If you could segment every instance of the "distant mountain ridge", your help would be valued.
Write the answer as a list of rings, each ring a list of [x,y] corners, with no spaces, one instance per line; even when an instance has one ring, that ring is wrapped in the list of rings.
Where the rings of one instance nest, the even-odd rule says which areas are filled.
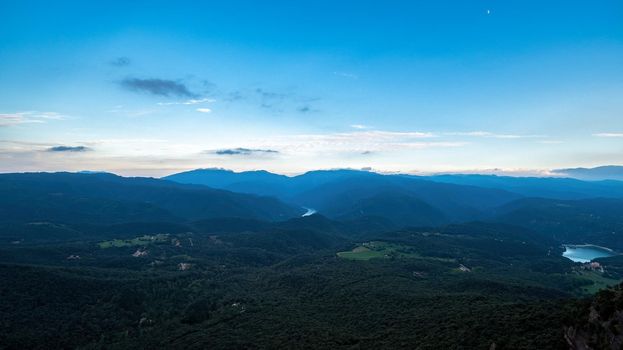
[[[230,187],[244,186],[245,183],[260,182],[267,185],[279,183],[286,180],[288,176],[271,173],[263,170],[240,172],[234,172],[230,170],[215,168],[209,169],[198,169],[180,173],[164,177],[162,179],[174,181],[180,183],[196,184],[205,185],[213,188],[226,189]]]
[[[311,208],[332,219],[353,219],[369,216],[390,218],[398,225],[426,225],[446,223],[468,220],[483,217],[484,211],[522,197],[506,190],[436,182],[421,178],[379,174],[372,172],[345,169],[311,171],[298,176],[290,177],[259,171],[237,173],[220,169],[201,169],[168,176],[163,179],[184,183],[201,184],[230,191],[274,196],[285,202],[304,207]]]
[[[490,221],[521,226],[563,243],[595,242],[623,249],[623,242],[617,238],[623,230],[623,222],[618,208],[623,208],[623,182],[610,180],[593,182],[564,178],[519,178],[483,175],[445,175],[433,176],[387,175],[355,170],[337,170],[315,171],[292,177],[261,171],[240,173],[219,169],[203,169],[158,179],[150,178],[127,178],[108,173],[38,173],[0,174],[0,223],[9,230],[25,232],[34,237],[39,231],[56,230],[60,235],[73,236],[76,225],[106,225],[158,223],[183,224],[205,222],[216,227],[243,227],[264,226],[261,222],[283,222],[303,215],[310,208],[333,222],[346,223],[360,231],[368,231],[370,226],[379,229],[409,227],[428,227],[473,221]],[[202,184],[183,184],[175,181],[198,183]],[[592,231],[592,236],[582,231]]]
[[[608,165],[606,166],[602,166],[591,168],[576,168],[558,169],[554,170],[554,173],[579,179],[595,181],[593,180],[616,180],[623,181],[623,166]]]
[[[175,222],[220,217],[240,217],[274,221],[300,216],[305,210],[281,202],[275,198],[231,192],[202,186],[181,184],[169,181],[150,178],[127,178],[107,173],[84,174],[78,173],[21,173],[19,174],[0,174],[0,221],[6,221],[103,222],[110,223],[140,221],[166,221]]]
[[[545,177],[518,177],[491,175],[467,174],[457,174],[455,175],[441,175],[417,177],[437,182],[450,183],[460,185],[468,185],[489,188],[502,189],[528,197],[535,197],[559,199],[577,199],[601,197],[614,198],[623,198],[623,182],[610,180],[594,181],[587,181],[571,178]]]
[[[492,220],[500,208],[526,198],[540,198],[552,200],[581,200],[593,198],[623,198],[623,182],[610,180],[606,181],[585,181],[569,178],[558,178],[516,177],[489,175],[448,175],[418,176],[401,174],[385,175],[372,172],[346,169],[311,171],[301,175],[291,177],[262,171],[236,172],[220,169],[199,169],[172,175],[163,178],[171,181],[205,185],[237,192],[272,196],[296,206],[311,208],[334,220],[357,220],[367,217],[384,218],[396,226],[428,226],[475,220]],[[514,222],[511,214],[507,219]],[[531,211],[535,216],[539,211]],[[548,215],[555,212],[547,211]]]
[[[347,178],[376,178],[381,177],[388,178],[403,177],[434,182],[503,190],[523,196],[562,199],[576,199],[602,197],[611,198],[623,198],[623,166],[605,166],[590,169],[582,168],[553,170],[555,172],[570,177],[519,177],[492,175],[470,174],[446,174],[426,176],[402,174],[387,175],[366,171],[347,169],[309,171],[303,174],[292,177],[273,173],[263,170],[236,172],[223,169],[199,169],[173,174],[162,178],[180,183],[205,185],[210,187],[225,189],[236,192],[270,195],[282,198],[292,197],[321,185]],[[595,178],[580,179],[580,173],[589,173],[594,174]],[[605,179],[596,179],[600,177]]]

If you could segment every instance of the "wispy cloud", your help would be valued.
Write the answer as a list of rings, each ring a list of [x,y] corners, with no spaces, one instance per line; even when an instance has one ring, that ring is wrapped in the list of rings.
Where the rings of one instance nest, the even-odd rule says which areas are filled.
[[[337,72],[333,72],[334,75],[350,79],[357,79],[360,77],[356,74],[345,72],[335,71]]]
[[[269,149],[260,149],[238,148],[231,149],[222,149],[210,151],[206,152],[218,155],[242,155],[246,156],[250,155],[259,154],[265,155],[270,154],[277,154],[280,152],[275,150]]]
[[[124,67],[130,65],[131,62],[129,58],[127,57],[117,57],[111,61],[110,64],[116,67]]]
[[[418,150],[432,148],[459,147],[466,145],[466,142],[456,142],[434,141],[438,136],[427,132],[398,132],[374,130],[323,134],[302,134],[277,137],[266,140],[258,140],[257,144],[263,147],[281,149],[291,154],[304,154],[333,153],[338,152],[368,154],[381,151]]]
[[[595,137],[614,138],[621,138],[623,137],[623,133],[596,133],[594,134],[591,135]]]
[[[366,125],[360,124],[353,124],[349,126],[352,128],[361,130],[365,129],[369,129],[370,127]]]
[[[176,97],[197,98],[197,94],[191,92],[185,84],[177,81],[153,78],[144,79],[134,78],[127,78],[119,82],[121,86],[131,91],[147,93],[155,95],[169,97],[173,96]]]
[[[490,136],[493,134],[492,133],[485,131],[469,131],[465,132],[445,132],[444,135],[453,136],[466,136],[481,137]]]
[[[262,88],[255,88],[255,93],[264,99],[279,100],[287,98],[291,96],[291,94],[289,93],[278,92],[266,90]]]
[[[198,104],[215,102],[215,99],[207,98],[199,98],[195,99],[190,99],[185,101],[177,102],[162,102],[156,103],[159,105],[165,106],[172,105],[194,105]]]
[[[0,114],[0,127],[6,126],[10,126],[22,124],[39,123],[45,123],[51,120],[62,120],[67,117],[55,112],[24,111],[23,112],[9,113]]]
[[[213,111],[209,108],[197,108],[196,111],[202,113],[210,113]]]
[[[293,95],[290,93],[286,93],[267,90],[261,88],[257,88],[254,90],[254,94],[259,101],[260,108],[269,109],[275,111],[282,111],[286,102],[293,98]]]
[[[393,139],[411,139],[430,138],[437,137],[434,133],[426,132],[411,131],[403,132],[384,131],[378,130],[373,130],[369,131],[360,131],[348,133],[341,133],[333,134],[342,137],[346,137],[351,138],[351,137],[367,139],[375,139],[379,140],[386,139],[384,140]]]
[[[231,103],[243,103],[255,105],[265,110],[269,110],[273,112],[295,111],[301,113],[319,112],[319,109],[315,106],[315,102],[321,99],[316,97],[302,96],[291,89],[281,90],[266,89],[261,87],[250,89],[241,89],[232,91],[224,95],[223,101]]]
[[[239,90],[228,92],[224,98],[225,101],[230,102],[235,102],[239,101],[244,100],[247,98],[247,95],[243,93],[243,92]]]
[[[95,139],[88,142],[78,142],[87,146],[92,147],[97,149],[99,153],[118,156],[145,156],[154,155],[164,157],[173,155],[188,154],[195,152],[199,152],[202,148],[194,145],[176,143],[166,139],[152,138],[103,138],[101,139]]]
[[[61,145],[59,146],[54,146],[47,149],[45,150],[48,152],[81,152],[92,151],[92,149],[88,147],[84,146],[67,146]]]
[[[158,108],[153,107],[149,108],[141,108],[137,109],[127,108],[122,105],[118,105],[106,111],[111,113],[124,115],[130,117],[140,117],[152,114],[158,112]]]
[[[216,84],[206,80],[193,84],[193,89],[178,81],[155,79],[139,79],[129,78],[120,82],[123,86],[134,91],[142,91],[168,97],[176,96],[189,98],[183,101],[165,101],[156,103],[161,106],[180,105],[192,105],[215,102],[217,100],[227,103],[245,104],[274,112],[292,112],[307,113],[320,111],[316,105],[320,98],[298,94],[295,88],[291,87],[279,88],[269,88],[256,85],[252,87],[243,87],[229,91],[218,89]],[[171,92],[175,83],[178,86]]]
[[[546,144],[560,144],[564,143],[563,141],[559,140],[539,140],[541,141],[537,141],[537,143]]]
[[[542,138],[547,136],[545,135],[523,134],[510,134],[496,133],[485,131],[468,131],[466,132],[444,132],[443,135],[450,136],[459,136],[478,137],[482,137],[504,139],[513,139],[534,138]]]
[[[456,174],[482,174],[517,177],[540,177],[555,176],[556,174],[547,169],[534,169],[512,168],[474,168],[473,169],[467,168],[451,170],[423,171],[409,171],[408,173],[424,175],[433,175]]]
[[[303,105],[297,108],[297,111],[301,113],[309,113],[320,112],[318,111],[320,110],[316,109],[310,105],[306,104],[307,105]]]

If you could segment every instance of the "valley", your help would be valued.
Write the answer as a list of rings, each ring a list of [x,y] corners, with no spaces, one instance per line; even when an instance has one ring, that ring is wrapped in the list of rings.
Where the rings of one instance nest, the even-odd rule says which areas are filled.
[[[301,180],[310,196],[269,197],[154,179],[128,179],[111,175],[44,174],[0,175],[3,195],[0,228],[0,275],[2,279],[0,309],[3,321],[0,342],[5,348],[34,348],[43,343],[56,348],[116,349],[141,347],[194,348],[347,348],[357,347],[394,348],[417,343],[421,349],[458,348],[565,348],[564,328],[577,326],[571,314],[584,312],[584,301],[623,280],[623,260],[619,254],[581,255],[592,262],[575,262],[564,256],[566,249],[595,249],[581,246],[584,241],[606,242],[617,251],[623,247],[611,232],[620,230],[617,211],[597,200],[575,202],[540,199],[534,203],[515,193],[461,185],[440,186],[432,181],[366,173],[335,171]],[[315,214],[295,203],[302,198],[314,204]],[[437,196],[452,200],[439,206]],[[587,229],[583,235],[574,225]],[[325,199],[323,189],[332,188]],[[568,211],[576,213],[563,220]]]

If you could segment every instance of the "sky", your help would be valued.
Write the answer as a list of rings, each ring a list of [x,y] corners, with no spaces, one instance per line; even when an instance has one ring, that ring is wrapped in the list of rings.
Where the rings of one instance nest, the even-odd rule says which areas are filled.
[[[0,172],[103,170],[131,176],[160,176],[195,168],[262,169],[291,175],[314,169],[351,168],[390,172],[426,173],[445,172],[525,174],[549,174],[550,169],[623,163],[623,1],[317,1],[28,1],[0,0]]]

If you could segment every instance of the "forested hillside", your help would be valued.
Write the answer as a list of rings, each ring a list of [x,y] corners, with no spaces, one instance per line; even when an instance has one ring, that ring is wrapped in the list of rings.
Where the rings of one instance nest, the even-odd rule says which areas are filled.
[[[618,199],[565,200],[522,197],[509,191],[369,174],[342,172],[336,181],[330,171],[313,174],[296,196],[312,202],[321,213],[301,216],[306,210],[279,199],[148,178],[124,178],[109,174],[2,174],[0,222],[0,348],[13,349],[35,348],[102,349],[151,348],[316,348],[337,349],[367,348],[564,349],[574,340],[602,344],[608,332],[578,321],[594,293],[623,280],[623,260],[620,255]],[[593,263],[576,263],[562,256],[567,243],[603,244],[615,250],[612,257],[595,259]],[[598,302],[607,304],[611,294],[599,294]]]

